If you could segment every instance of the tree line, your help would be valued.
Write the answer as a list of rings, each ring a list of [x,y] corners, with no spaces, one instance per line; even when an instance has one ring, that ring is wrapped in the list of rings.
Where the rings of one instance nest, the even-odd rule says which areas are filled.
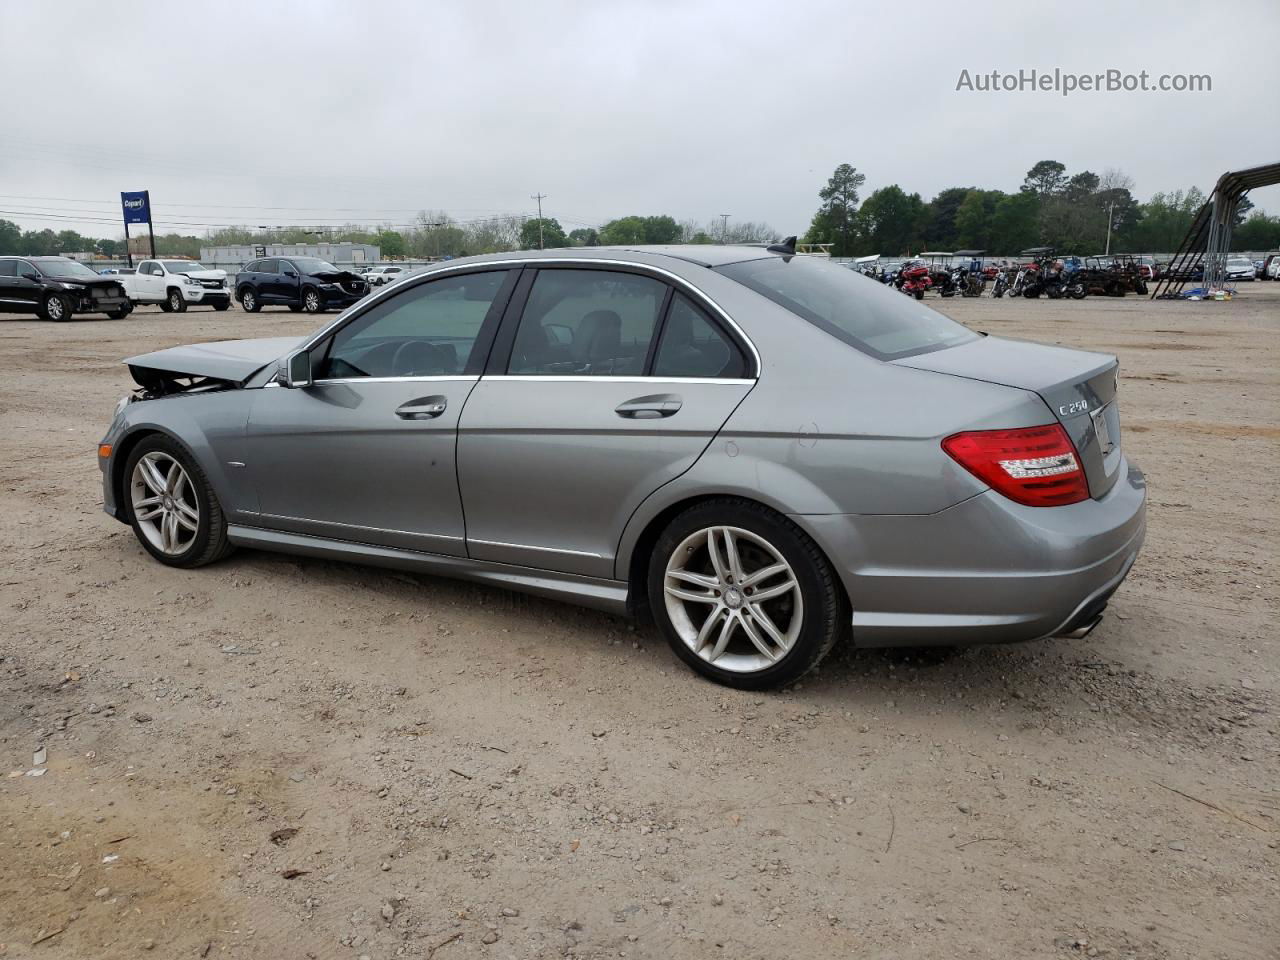
[[[679,221],[668,215],[631,215],[612,220],[599,227],[579,227],[566,231],[557,219],[504,216],[459,222],[443,211],[422,211],[409,226],[371,228],[357,224],[320,229],[301,228],[258,229],[231,227],[210,231],[203,237],[172,233],[155,235],[157,255],[197,258],[201,247],[282,243],[350,242],[377,245],[384,258],[436,259],[524,249],[643,244],[774,242],[781,235],[766,223],[753,221]],[[109,257],[125,256],[125,240],[84,236],[73,230],[22,230],[17,224],[0,219],[0,254],[50,255],[89,252]]]
[[[819,194],[820,203],[804,239],[809,243],[830,243],[832,256],[901,255],[928,250],[982,249],[998,254],[1013,254],[1030,247],[1044,245],[1085,256],[1105,249],[1108,217],[1111,220],[1111,252],[1175,252],[1207,197],[1198,187],[1155,194],[1144,203],[1133,197],[1134,180],[1118,169],[1099,174],[1086,170],[1069,175],[1065,164],[1045,159],[1029,169],[1019,189],[1011,193],[975,187],[949,187],[928,201],[894,183],[873,191],[863,202],[859,195],[867,177],[850,164],[840,164]],[[1255,209],[1247,198],[1241,201],[1232,235],[1232,250],[1265,250],[1280,247],[1280,218]]]

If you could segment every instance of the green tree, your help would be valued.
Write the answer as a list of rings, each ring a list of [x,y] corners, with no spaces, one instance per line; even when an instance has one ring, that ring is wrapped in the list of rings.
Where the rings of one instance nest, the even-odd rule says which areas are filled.
[[[1263,210],[1254,210],[1241,226],[1234,230],[1231,244],[1233,251],[1270,251],[1280,248],[1280,217],[1268,216]]]
[[[957,248],[994,250],[993,237],[993,222],[996,209],[1005,196],[1002,191],[974,189],[969,191],[957,211],[955,223],[957,235]]]
[[[1169,193],[1155,193],[1148,202],[1141,205],[1141,218],[1128,239],[1133,252],[1158,252],[1171,253],[1179,247],[1200,208],[1205,203],[1205,195],[1197,188],[1193,187],[1185,191],[1179,190]]]
[[[570,245],[568,239],[558,221],[553,218],[533,218],[525,222],[520,233],[520,241],[522,249],[553,248],[566,247]]]
[[[1059,162],[1050,160],[1043,160],[1036,163],[1027,173],[1022,186],[1023,190],[1031,192],[1042,199],[1061,191],[1066,182],[1065,165]]]
[[[104,238],[96,240],[96,248],[99,253],[108,257],[114,257],[123,256],[125,252],[125,248],[124,241],[115,239]]]
[[[57,236],[50,228],[39,231],[28,231],[24,232],[21,245],[23,253],[30,256],[38,256],[53,255],[58,252],[58,243]]]
[[[1005,255],[1011,255],[1036,244],[1039,236],[1039,198],[1034,192],[1024,191],[1008,195],[998,201],[992,214],[989,246],[992,251]]]
[[[379,247],[381,256],[388,258],[404,257],[407,246],[404,236],[399,232],[388,227],[379,231],[373,238],[373,242]]]
[[[646,243],[645,234],[645,218],[633,215],[620,218],[605,223],[601,228],[599,234],[600,243],[607,246],[618,245],[633,245]]]
[[[921,227],[926,214],[926,206],[918,193],[907,194],[897,183],[875,190],[862,205],[859,214],[860,231],[855,253],[880,253],[890,256],[904,255],[918,246]]]
[[[60,253],[86,252],[94,247],[93,242],[81,236],[76,230],[65,230],[58,233],[57,242]]]
[[[600,245],[600,239],[598,231],[593,228],[578,228],[571,231],[568,235],[568,239],[573,246],[580,246],[587,247]]]
[[[832,256],[850,256],[858,239],[858,220],[859,188],[865,183],[866,177],[850,164],[844,163],[837,167],[825,186],[819,192],[821,204],[812,221],[806,238],[807,242],[828,242],[834,245],[831,251]]]
[[[961,205],[973,187],[952,187],[940,191],[927,205],[920,242],[927,248],[933,250],[950,250],[956,247],[958,238],[955,222]]]
[[[8,220],[0,219],[0,254],[18,254],[22,252],[22,230],[18,225]]]

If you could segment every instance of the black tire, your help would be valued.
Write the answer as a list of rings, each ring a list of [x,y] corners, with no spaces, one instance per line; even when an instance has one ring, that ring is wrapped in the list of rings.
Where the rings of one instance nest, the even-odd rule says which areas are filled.
[[[1083,284],[1074,284],[1069,289],[1069,294],[1072,299],[1081,300],[1086,298],[1088,291],[1087,287]]]
[[[238,297],[244,310],[250,313],[255,313],[261,310],[261,305],[252,287],[245,286],[239,292]]]
[[[913,294],[915,299],[919,300],[923,300],[924,296],[924,290],[916,289]]]
[[[825,556],[808,535],[789,519],[757,503],[726,498],[701,502],[677,515],[658,538],[648,562],[647,594],[652,614],[676,655],[697,672],[717,683],[741,689],[766,689],[789,684],[817,666],[844,634],[849,619],[844,591]],[[767,541],[790,566],[798,585],[804,613],[799,632],[790,649],[773,665],[751,672],[739,672],[721,668],[699,657],[681,637],[667,610],[664,586],[668,561],[685,539],[703,529],[722,526],[737,527]]]
[[[120,320],[126,318],[132,311],[132,307],[122,309],[108,312],[107,315],[111,320]]]
[[[39,313],[42,319],[55,322],[65,322],[70,320],[73,314],[72,308],[69,300],[61,294],[54,293],[47,296],[41,303]]]
[[[1024,298],[1031,299],[1036,299],[1040,296],[1041,290],[1039,287],[1033,286],[1025,287],[1023,293]]]
[[[187,303],[180,290],[176,288],[171,288],[167,291],[166,298],[166,303],[170,312],[182,313],[186,311],[187,307]]]
[[[228,310],[230,306],[229,302],[223,302],[219,301],[212,304],[214,310],[221,312]]]
[[[121,488],[121,506],[140,544],[158,561],[169,566],[184,568],[199,567],[221,559],[233,552],[234,546],[228,541],[226,519],[219,502],[204,472],[185,448],[167,436],[156,434],[145,438],[134,447],[126,460]],[[133,508],[130,492],[134,468],[144,455],[158,450],[180,463],[188,476],[192,492],[197,501],[200,516],[195,534],[186,550],[180,554],[167,554],[157,549],[142,531]]]
[[[325,308],[323,299],[318,290],[313,287],[304,287],[301,292],[301,306],[304,311],[309,314],[317,314],[323,312]]]

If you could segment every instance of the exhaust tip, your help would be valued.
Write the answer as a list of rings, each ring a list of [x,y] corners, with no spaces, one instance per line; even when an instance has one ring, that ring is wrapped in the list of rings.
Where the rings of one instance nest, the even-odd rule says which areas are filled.
[[[1089,635],[1101,622],[1103,618],[1102,613],[1099,613],[1082,625],[1071,630],[1058,634],[1059,637],[1070,639],[1081,639]]]

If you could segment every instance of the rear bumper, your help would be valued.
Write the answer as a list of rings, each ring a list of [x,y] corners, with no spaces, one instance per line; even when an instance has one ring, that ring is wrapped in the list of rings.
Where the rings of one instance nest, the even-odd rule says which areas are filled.
[[[1024,507],[990,491],[930,516],[797,516],[793,518],[808,530],[834,561],[851,599],[854,644],[867,647],[1009,643],[1060,635],[1090,627],[1132,567],[1145,537],[1146,482],[1140,470],[1125,462],[1120,478],[1104,498],[1060,507]]]

